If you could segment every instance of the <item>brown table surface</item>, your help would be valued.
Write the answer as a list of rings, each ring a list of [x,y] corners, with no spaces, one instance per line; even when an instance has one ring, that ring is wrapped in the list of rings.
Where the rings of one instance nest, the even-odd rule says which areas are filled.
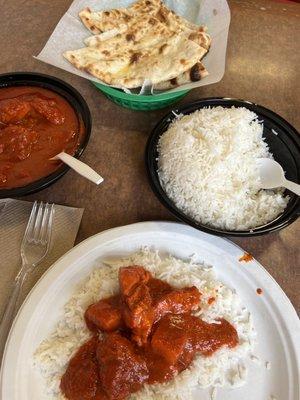
[[[86,208],[78,236],[78,242],[106,229],[140,221],[155,220],[174,220],[173,216],[159,203],[148,185],[144,165],[144,152],[146,141],[152,128],[169,109],[152,112],[137,112],[121,108],[108,100],[86,80],[33,59],[42,48],[59,20],[70,4],[71,0],[29,0],[25,1],[13,0],[7,2],[0,0],[1,15],[0,36],[0,73],[15,71],[36,71],[59,77],[77,88],[86,99],[93,117],[93,127],[91,139],[82,159],[101,173],[106,182],[97,187],[70,171],[53,186],[37,194],[28,196],[28,200],[37,199]],[[178,104],[184,104],[200,98],[218,96],[241,98],[256,102],[277,112],[300,130],[300,40],[300,4],[266,0],[229,0],[232,16],[229,38],[226,72],[222,82],[194,90]],[[261,237],[246,239],[234,239],[235,242],[254,255],[280,284],[296,308],[300,311],[299,235],[300,221],[279,232]]]

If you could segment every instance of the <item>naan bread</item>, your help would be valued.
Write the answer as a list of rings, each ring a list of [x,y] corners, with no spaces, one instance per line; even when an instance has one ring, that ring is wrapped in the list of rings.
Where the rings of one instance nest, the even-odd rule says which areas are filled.
[[[85,40],[85,44],[90,47],[94,47],[101,51],[105,50],[110,51],[119,51],[131,49],[136,51],[154,46],[158,44],[162,45],[177,32],[172,31],[166,26],[158,21],[155,21],[155,24],[151,24],[152,17],[145,15],[142,20],[138,20],[133,23],[124,30],[124,26],[121,25],[118,29],[118,31],[114,28],[101,34],[90,37]],[[117,33],[107,40],[106,37],[110,32]]]
[[[140,35],[134,39],[138,41],[141,36],[150,31],[154,35],[158,27],[164,26],[168,31],[177,33],[184,32],[190,35],[191,39],[208,50],[211,40],[204,27],[200,27],[175,14],[172,10],[168,9],[161,0],[139,0],[131,6],[126,9],[115,9],[108,11],[92,12],[90,8],[86,8],[79,13],[79,16],[86,27],[94,34],[100,34],[112,30],[121,34],[132,35]],[[142,31],[136,28],[138,24]],[[86,44],[90,46],[89,39]]]
[[[99,48],[102,51],[109,53],[111,46],[115,46],[117,48],[132,48],[139,50],[146,44],[150,46],[156,45],[172,35],[171,31],[164,29],[164,25],[154,27],[154,31],[147,28],[149,25],[147,20],[153,17],[145,16],[144,21],[140,21],[135,24],[131,25],[129,33],[122,35],[119,33],[123,33],[128,30],[125,29],[126,25],[120,25],[119,28],[115,28],[100,34],[89,37],[85,40],[85,45]],[[158,84],[153,88],[156,90],[166,90],[188,83],[198,81],[209,75],[203,64],[199,61],[191,68],[175,78]],[[211,43],[211,39],[206,33],[204,28],[201,27],[196,30],[189,33],[189,39],[194,41],[199,44],[205,49],[209,49]],[[106,41],[109,37],[110,41]],[[162,30],[158,31],[159,27]]]
[[[154,46],[142,48],[138,51],[130,49],[125,50],[121,48],[112,53],[104,51],[100,51],[95,47],[86,47],[78,50],[65,52],[64,56],[76,67],[89,73],[110,85],[129,88],[141,87],[145,80],[148,79],[154,84],[175,78],[178,75],[189,69],[205,54],[206,50],[199,46],[194,42],[189,40],[184,34],[175,34],[167,40]]]
[[[208,71],[206,69],[203,64],[199,61],[189,70],[174,78],[170,80],[163,82],[154,85],[154,90],[167,90],[189,83],[198,81],[209,75]]]
[[[95,12],[87,8],[78,13],[84,25],[95,35],[85,40],[87,47],[78,50],[65,52],[64,56],[75,66],[90,73],[110,85],[132,88],[141,86],[146,79],[155,84],[165,81],[165,87],[174,87],[170,81],[174,82],[174,78],[178,77],[176,82],[187,82],[192,75],[196,76],[197,71],[200,71],[198,63],[207,52],[210,46],[211,40],[205,29],[189,22],[168,9],[161,0],[140,0],[125,9]]]
[[[140,0],[127,8],[114,9],[105,11],[93,12],[90,8],[86,8],[79,13],[79,16],[84,24],[92,33],[97,34],[116,28],[117,28],[122,24],[126,25],[130,24],[135,20],[139,19],[145,15],[156,15],[159,11],[162,4],[161,0]]]

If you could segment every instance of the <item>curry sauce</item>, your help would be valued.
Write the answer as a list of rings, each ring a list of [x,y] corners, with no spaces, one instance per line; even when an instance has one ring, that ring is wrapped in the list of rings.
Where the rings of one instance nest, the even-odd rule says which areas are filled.
[[[61,389],[67,400],[124,400],[142,388],[144,384],[163,383],[171,380],[179,373],[188,368],[197,354],[208,357],[224,346],[232,348],[238,344],[238,335],[234,327],[225,318],[210,324],[191,314],[199,308],[201,294],[196,287],[178,289],[161,280],[155,278],[141,266],[122,267],[119,271],[120,294],[119,294],[90,305],[85,312],[85,320],[93,335],[89,341],[82,345],[70,361],[67,369],[61,380]]]
[[[62,162],[50,160],[54,156],[63,151],[73,155],[76,151],[84,131],[84,127],[72,106],[59,94],[44,88],[27,86],[0,88],[0,189],[5,189],[21,187],[35,181],[52,173],[60,166]]]

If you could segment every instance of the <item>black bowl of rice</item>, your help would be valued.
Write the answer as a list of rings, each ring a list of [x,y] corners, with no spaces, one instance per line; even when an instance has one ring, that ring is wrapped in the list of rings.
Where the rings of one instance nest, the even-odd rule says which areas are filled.
[[[195,228],[212,234],[226,236],[253,236],[265,234],[284,228],[296,220],[300,213],[300,197],[282,188],[268,190],[260,189],[257,162],[257,158],[273,158],[282,165],[287,179],[300,183],[300,137],[298,132],[284,119],[270,110],[247,101],[223,98],[209,98],[200,100],[169,113],[156,125],[149,138],[146,149],[146,165],[151,186],[154,192],[163,205],[179,219]]]

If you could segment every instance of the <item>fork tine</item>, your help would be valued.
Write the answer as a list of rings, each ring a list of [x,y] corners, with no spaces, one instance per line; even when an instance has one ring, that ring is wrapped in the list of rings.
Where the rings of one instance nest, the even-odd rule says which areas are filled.
[[[27,225],[24,236],[23,241],[27,241],[28,239],[32,237],[36,216],[37,205],[37,201],[35,201],[33,205],[29,219]]]
[[[49,205],[50,204],[46,203],[44,209],[43,215],[41,223],[41,228],[39,234],[39,241],[43,244],[44,244],[45,232],[48,220],[49,209]]]
[[[34,242],[37,242],[38,240],[41,227],[42,220],[43,214],[43,203],[42,201],[39,205],[38,209],[34,226],[32,239],[33,239]]]
[[[46,203],[44,210],[43,218],[42,220],[40,233],[39,240],[40,240],[42,244],[46,244],[48,240],[48,237],[49,223],[51,228],[52,219],[51,221],[51,216],[53,208],[53,204],[51,205],[48,203]]]
[[[43,244],[47,244],[49,246],[51,235],[52,230],[52,226],[54,211],[54,204],[47,204],[47,219],[45,219],[45,223],[42,236],[41,237],[42,242],[43,240]]]

